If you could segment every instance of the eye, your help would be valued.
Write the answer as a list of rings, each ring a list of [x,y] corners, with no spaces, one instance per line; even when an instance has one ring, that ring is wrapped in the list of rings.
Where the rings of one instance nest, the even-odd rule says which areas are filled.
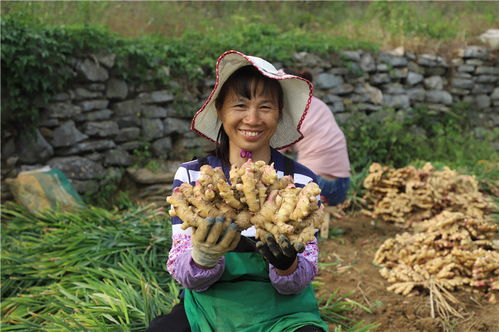
[[[272,105],[268,104],[263,104],[265,105],[261,105],[260,108],[260,109],[265,110],[271,110],[275,108]]]

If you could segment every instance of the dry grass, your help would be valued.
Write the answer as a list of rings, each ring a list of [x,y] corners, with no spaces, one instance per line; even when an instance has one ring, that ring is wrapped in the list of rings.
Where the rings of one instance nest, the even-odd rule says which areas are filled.
[[[472,316],[468,313],[462,314],[462,303],[456,298],[446,289],[433,279],[429,279],[426,287],[428,288],[429,292],[430,310],[431,318],[438,318],[441,323],[442,328],[444,332],[449,332],[453,331],[452,325],[456,320],[462,323]]]
[[[478,36],[489,28],[499,28],[499,4],[492,2],[393,2],[389,3],[373,2],[277,1],[243,2],[214,1],[210,2],[182,1],[144,1],[128,2],[124,1],[74,2],[49,1],[43,2],[22,2],[2,1],[2,14],[18,13],[32,17],[43,23],[61,25],[67,25],[77,23],[106,25],[112,31],[125,36],[137,36],[147,34],[159,34],[171,37],[177,37],[189,30],[199,31],[207,34],[222,33],[229,26],[235,29],[249,23],[269,24],[281,27],[283,31],[294,29],[334,36],[347,36],[359,40],[378,43],[382,49],[391,49],[402,46],[408,51],[421,53],[428,52],[451,56],[460,46],[479,43]]]

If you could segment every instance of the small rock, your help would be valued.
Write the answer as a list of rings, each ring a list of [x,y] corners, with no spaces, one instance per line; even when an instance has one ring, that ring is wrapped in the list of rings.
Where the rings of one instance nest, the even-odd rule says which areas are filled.
[[[78,103],[78,105],[84,112],[92,110],[99,110],[106,109],[110,101],[103,99],[100,100],[89,100]]]
[[[467,47],[459,50],[459,55],[463,58],[467,59],[470,58],[486,60],[489,58],[489,53],[487,48],[480,46],[469,46]]]
[[[115,138],[116,143],[117,142],[123,142],[132,141],[138,139],[140,135],[140,128],[134,127],[131,127],[127,128],[123,128],[119,130],[119,132]]]
[[[89,137],[80,132],[75,126],[74,121],[71,120],[66,122],[54,130],[53,134],[52,145],[55,147],[67,147],[84,140]]]
[[[409,85],[413,86],[423,81],[423,76],[420,74],[412,72],[409,72],[407,76],[406,81]]]
[[[86,135],[94,137],[109,137],[117,135],[119,133],[119,129],[117,123],[113,121],[95,121],[87,122],[83,125],[83,129]]]
[[[113,67],[115,63],[116,55],[112,53],[101,53],[96,55],[95,54],[95,58],[102,64],[106,67],[108,68],[112,68]]]
[[[461,72],[471,73],[472,72],[475,70],[475,66],[467,65],[462,65],[458,67],[458,71]]]
[[[161,91],[156,91],[145,93],[141,93],[139,96],[140,101],[143,103],[162,103],[169,102],[174,100],[174,98],[173,94],[166,90],[159,90]]]
[[[434,90],[442,90],[443,88],[443,79],[439,76],[433,76],[429,77],[424,80],[424,84],[427,89]]]
[[[475,73],[479,75],[499,75],[499,67],[484,66],[480,66],[476,68],[476,72]]]
[[[173,181],[175,173],[173,172],[165,172],[162,168],[157,172],[153,172],[147,168],[127,168],[127,172],[135,182],[143,184],[171,183]]]
[[[410,100],[408,95],[389,95],[385,94],[383,97],[383,104],[388,107],[399,108],[409,108],[410,106]]]
[[[479,83],[494,83],[497,81],[498,77],[499,76],[491,75],[480,75],[476,78],[476,82]]]
[[[112,78],[107,82],[106,89],[106,96],[111,99],[115,99],[122,100],[126,98],[128,94],[128,86],[125,81],[114,78]]]
[[[79,122],[88,121],[105,120],[110,119],[113,113],[112,111],[108,109],[104,109],[104,110],[95,111],[91,112],[86,112],[82,114],[78,114],[74,119]]]
[[[479,109],[484,109],[490,107],[491,103],[491,99],[486,95],[477,95],[475,98],[475,103]]]
[[[492,84],[483,84],[477,83],[473,85],[472,93],[477,94],[488,94],[492,92],[494,90],[495,86]]]
[[[93,82],[98,81],[106,81],[109,77],[108,71],[103,67],[93,61],[89,59],[85,59],[85,60],[77,62],[76,67],[77,72],[83,76],[86,79]]]
[[[328,89],[340,86],[344,82],[342,77],[333,74],[327,73],[322,73],[317,76],[316,81],[317,87],[321,89]]]
[[[30,164],[38,163],[42,163],[52,156],[54,154],[53,147],[47,142],[38,129],[35,129],[34,132],[23,131],[20,135],[16,137],[16,143],[15,141],[17,156],[18,154],[20,162]]]
[[[172,141],[170,137],[165,137],[153,142],[153,143],[151,148],[155,156],[162,158],[169,156],[172,149]]]
[[[58,169],[62,171],[67,177],[71,179],[82,180],[88,180],[95,179],[99,178],[104,175],[104,169],[101,165],[97,163],[82,157],[76,156],[69,157],[57,157],[52,159],[48,161],[48,165],[53,169]]]
[[[448,105],[452,104],[452,98],[451,94],[446,91],[431,90],[426,92],[426,100],[431,103]]]
[[[46,109],[47,113],[46,113],[49,118],[63,119],[70,118],[78,114],[82,111],[80,107],[74,105],[69,103],[54,103],[46,105]]]
[[[493,100],[499,100],[499,87],[496,87],[493,91],[493,92],[490,97]]]
[[[451,85],[454,87],[462,89],[468,89],[466,90],[473,89],[474,85],[473,81],[469,79],[453,78],[451,82]]]
[[[104,164],[108,165],[119,166],[130,166],[132,163],[132,159],[130,155],[126,150],[118,149],[114,149],[106,152],[104,159]]]

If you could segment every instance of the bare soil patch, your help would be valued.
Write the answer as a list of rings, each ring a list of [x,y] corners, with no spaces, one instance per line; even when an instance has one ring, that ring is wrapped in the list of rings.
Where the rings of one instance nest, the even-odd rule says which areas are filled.
[[[446,321],[438,317],[431,318],[430,295],[425,291],[409,296],[401,296],[385,289],[389,284],[379,273],[379,267],[372,263],[375,252],[385,240],[403,231],[400,227],[382,221],[374,222],[369,218],[362,216],[348,216],[341,219],[331,218],[331,228],[343,230],[343,234],[319,241],[321,266],[317,280],[323,284],[317,289],[318,296],[326,296],[338,290],[341,295],[351,293],[349,298],[362,304],[371,309],[371,314],[359,308],[345,315],[357,321],[361,320],[367,323],[378,323],[379,327],[375,331],[431,332],[448,331],[462,332],[479,331],[499,331],[499,304],[487,303],[487,298],[481,293],[474,293],[462,290],[451,293],[460,301],[459,305],[452,305],[461,313],[464,318],[456,318]]]

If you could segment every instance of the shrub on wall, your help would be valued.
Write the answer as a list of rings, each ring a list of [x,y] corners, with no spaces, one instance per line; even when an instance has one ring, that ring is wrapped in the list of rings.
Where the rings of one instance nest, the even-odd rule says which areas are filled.
[[[223,52],[230,49],[236,49],[249,54],[257,54],[272,61],[291,62],[294,52],[307,51],[322,54],[343,49],[364,49],[375,50],[374,44],[352,41],[347,38],[329,38],[314,34],[307,34],[300,30],[281,31],[278,27],[249,24],[238,30],[220,32],[208,36],[198,32],[188,32],[179,38],[166,38],[158,35],[133,38],[124,38],[108,32],[106,28],[98,26],[81,25],[66,27],[56,27],[42,26],[7,14],[1,21],[2,66],[2,129],[6,123],[13,125],[35,124],[38,117],[37,108],[46,103],[51,96],[60,91],[72,76],[72,71],[68,66],[68,60],[97,52],[102,54],[107,52],[116,54],[116,72],[125,80],[136,83],[147,82],[156,87],[163,85],[172,77],[196,86],[207,74],[212,74],[214,60]]]
[[[66,83],[74,76],[70,64],[70,59],[96,52],[103,52],[118,53],[117,65],[122,71],[122,76],[140,80],[153,65],[154,58],[150,49],[139,43],[133,43],[122,41],[114,35],[110,34],[105,28],[96,26],[75,26],[67,28],[53,27],[42,27],[12,18],[6,18],[1,21],[2,34],[1,39],[2,99],[2,129],[8,124],[18,127],[35,126],[38,119],[38,112],[37,108],[47,103],[50,97],[61,91]]]
[[[349,154],[354,170],[359,171],[372,162],[376,162],[397,167],[403,167],[417,160],[438,161],[458,166],[471,167],[482,159],[488,160],[497,154],[491,143],[497,139],[498,131],[491,132],[480,139],[476,138],[473,131],[473,110],[470,105],[463,103],[456,103],[450,112],[440,112],[432,111],[423,106],[414,108],[409,112],[396,112],[389,108],[367,115],[357,111],[342,127],[347,139]]]
[[[1,103],[2,107],[2,128],[6,122],[16,121],[32,123],[36,121],[38,113],[33,109],[37,106],[47,102],[49,96],[61,89],[64,83],[71,75],[70,69],[64,65],[71,48],[64,35],[64,31],[60,29],[46,29],[37,31],[28,25],[14,20],[1,20],[1,45],[2,95]]]

